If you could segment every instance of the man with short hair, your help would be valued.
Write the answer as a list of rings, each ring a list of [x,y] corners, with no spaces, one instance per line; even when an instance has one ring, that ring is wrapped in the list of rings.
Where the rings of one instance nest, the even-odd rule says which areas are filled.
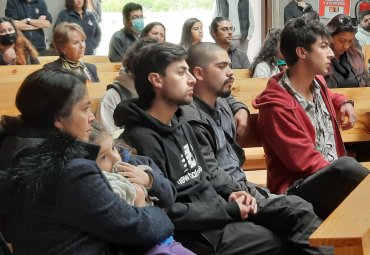
[[[123,102],[115,109],[114,118],[116,123],[125,126],[123,138],[137,149],[139,154],[151,157],[168,178],[173,182],[178,192],[176,202],[173,206],[165,209],[175,225],[175,236],[184,246],[199,254],[329,254],[328,249],[308,247],[308,238],[321,222],[313,212],[311,206],[297,196],[294,203],[289,203],[285,196],[280,196],[277,200],[260,198],[258,201],[242,187],[241,183],[235,181],[224,171],[218,167],[209,168],[203,156],[196,137],[191,126],[184,120],[180,106],[190,104],[193,99],[194,78],[189,71],[186,61],[187,53],[181,46],[164,42],[149,45],[141,49],[135,57],[134,66],[135,87],[138,94],[138,99],[130,102]],[[216,69],[229,65],[229,62],[217,65]]]
[[[353,101],[347,100],[343,95],[331,92],[327,87],[322,75],[328,74],[334,54],[330,47],[330,33],[326,26],[315,20],[310,21],[303,18],[296,18],[288,21],[281,34],[280,49],[288,66],[286,71],[270,78],[266,88],[253,102],[253,106],[259,110],[258,123],[258,128],[266,156],[268,173],[267,186],[273,192],[279,194],[293,194],[301,197],[312,204],[316,213],[320,218],[325,219],[364,178],[368,175],[369,171],[363,167],[353,158],[345,157],[346,153],[341,137],[339,123],[342,129],[348,129],[352,128],[356,120],[353,104]],[[336,116],[340,116],[337,120]]]
[[[223,49],[227,51],[229,56],[231,60],[231,67],[234,69],[246,69],[250,67],[250,63],[247,56],[246,52],[242,51],[232,44],[233,38],[233,33],[235,29],[234,27],[228,19],[223,17],[217,17],[212,20],[210,27],[210,33],[213,38],[218,45],[220,45]]]
[[[361,46],[368,45],[370,45],[370,10],[365,10],[359,14],[358,21],[359,23],[357,32],[355,36]]]
[[[233,34],[233,46],[237,47],[243,51],[247,54],[249,42],[252,37],[255,28],[255,24],[253,10],[252,5],[250,0],[215,0],[214,5],[214,17],[223,17],[229,19],[234,26],[235,30]]]
[[[48,11],[47,6],[44,0],[7,0],[5,12],[5,16],[13,19],[15,24],[23,33],[32,43],[38,51],[40,55],[43,55],[46,48],[45,35],[43,29],[50,27],[52,21],[52,17]]]
[[[124,6],[122,11],[123,21],[124,26],[121,30],[117,31],[113,34],[109,44],[109,51],[108,55],[111,62],[121,62],[127,49],[134,43],[137,41],[144,26],[143,12],[142,5],[130,2]]]

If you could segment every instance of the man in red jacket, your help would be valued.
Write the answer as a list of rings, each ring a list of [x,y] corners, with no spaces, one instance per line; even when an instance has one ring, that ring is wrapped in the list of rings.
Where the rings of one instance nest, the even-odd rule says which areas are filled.
[[[271,191],[280,194],[295,194],[313,204],[316,214],[322,218],[326,218],[341,202],[367,175],[368,171],[352,158],[345,157],[346,153],[341,137],[338,122],[342,129],[348,129],[352,128],[356,120],[352,101],[348,100],[342,95],[330,92],[321,76],[328,73],[331,59],[335,56],[329,46],[330,34],[324,25],[317,21],[308,21],[302,18],[297,18],[288,22],[282,32],[280,48],[288,67],[287,71],[275,76],[270,79],[266,88],[253,102],[253,106],[259,110],[259,118],[258,125],[267,160],[268,176],[267,184]],[[337,123],[336,116],[337,112],[340,117]]]

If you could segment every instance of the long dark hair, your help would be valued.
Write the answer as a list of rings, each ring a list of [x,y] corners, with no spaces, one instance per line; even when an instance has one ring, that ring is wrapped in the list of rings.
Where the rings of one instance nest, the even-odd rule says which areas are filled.
[[[276,66],[276,63],[278,59],[278,54],[279,48],[278,50],[280,39],[281,29],[277,28],[272,28],[274,29],[270,29],[261,49],[260,50],[258,54],[253,61],[251,65],[251,75],[252,77],[254,73],[257,65],[262,62],[266,62],[269,66],[271,70],[272,69]]]
[[[86,92],[86,79],[68,70],[51,68],[49,69],[41,69],[27,76],[17,92],[16,99],[16,106],[21,114],[21,118],[28,126],[39,129],[48,130],[54,129],[54,122],[59,117],[68,117],[71,113],[72,108],[76,102],[82,99]]]
[[[202,23],[199,19],[195,18],[188,18],[184,23],[182,29],[182,33],[180,43],[181,47],[182,46],[187,50],[192,44],[192,38],[191,29],[195,23],[199,22]]]
[[[359,86],[366,86],[369,82],[368,80],[369,78],[367,69],[364,63],[364,57],[361,51],[357,47],[355,43],[355,37],[352,45],[348,48],[347,53],[348,60],[356,77],[359,82]],[[332,37],[339,34],[343,32],[349,32],[355,34],[357,29],[354,25],[350,16],[343,14],[338,14],[329,21],[327,25],[331,33]]]

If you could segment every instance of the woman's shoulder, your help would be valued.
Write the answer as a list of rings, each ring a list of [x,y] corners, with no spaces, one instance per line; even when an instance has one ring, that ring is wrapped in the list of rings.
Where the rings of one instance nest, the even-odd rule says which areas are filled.
[[[59,58],[58,59],[52,62],[48,63],[43,66],[43,68],[61,68],[62,66],[62,64]]]

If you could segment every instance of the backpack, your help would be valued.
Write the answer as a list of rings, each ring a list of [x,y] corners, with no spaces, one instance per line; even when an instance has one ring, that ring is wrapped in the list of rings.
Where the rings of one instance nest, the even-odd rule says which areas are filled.
[[[126,88],[120,85],[118,82],[115,81],[111,84],[107,85],[107,90],[111,89],[115,89],[119,94],[121,99],[121,101],[127,100],[127,99],[132,97],[132,96],[129,90]]]

